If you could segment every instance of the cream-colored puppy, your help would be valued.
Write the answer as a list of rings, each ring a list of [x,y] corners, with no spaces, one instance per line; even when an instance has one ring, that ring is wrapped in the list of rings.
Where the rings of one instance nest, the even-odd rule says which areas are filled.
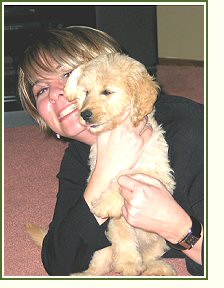
[[[148,73],[144,65],[133,59],[127,56],[116,53],[98,57],[74,71],[69,78],[65,90],[65,94],[70,101],[77,99],[78,104],[80,111],[80,121],[93,133],[100,133],[114,128],[118,125],[122,124],[120,116],[127,106],[130,106],[131,112],[130,116],[134,127],[147,116],[147,125],[151,126],[153,131],[149,142],[145,145],[143,154],[134,169],[121,172],[118,176],[122,174],[127,174],[144,173],[160,180],[172,195],[175,183],[169,163],[168,158],[168,147],[163,135],[164,133],[163,129],[159,126],[154,118],[154,104],[157,98],[158,86],[154,80]],[[112,245],[99,251],[95,252],[90,264],[88,270],[72,275],[103,275],[111,271],[118,272],[124,275],[177,275],[172,267],[162,260],[161,257],[168,248],[164,239],[157,234],[151,233],[132,227],[126,222],[121,213],[121,208],[124,203],[119,191],[119,186],[116,179],[111,179],[110,186],[99,192],[95,197],[91,211],[96,215],[103,218],[108,216],[110,220],[108,227],[107,237],[111,241]],[[96,159],[96,145],[91,146],[90,159],[91,170],[94,170]]]

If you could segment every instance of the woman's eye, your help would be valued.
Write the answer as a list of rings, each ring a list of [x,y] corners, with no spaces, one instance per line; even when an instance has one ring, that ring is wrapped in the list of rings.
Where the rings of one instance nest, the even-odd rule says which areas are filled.
[[[68,72],[63,75],[65,77],[63,78],[68,78],[71,74],[73,71],[74,70],[72,70]]]
[[[41,89],[35,93],[35,97],[38,97],[45,93],[48,89],[47,87]]]

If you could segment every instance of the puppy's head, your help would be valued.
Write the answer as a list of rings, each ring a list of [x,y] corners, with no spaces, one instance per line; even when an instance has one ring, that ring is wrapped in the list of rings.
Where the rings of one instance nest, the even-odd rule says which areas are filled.
[[[80,122],[88,126],[90,131],[94,133],[98,133],[103,131],[110,130],[121,124],[121,115],[128,106],[131,111],[130,117],[134,126],[137,126],[142,119],[153,110],[153,106],[157,98],[158,86],[152,77],[148,73],[144,65],[133,59],[127,56],[116,53],[114,54],[103,55],[96,58],[72,73],[68,80],[65,90],[66,95],[70,101],[76,98],[80,112]]]

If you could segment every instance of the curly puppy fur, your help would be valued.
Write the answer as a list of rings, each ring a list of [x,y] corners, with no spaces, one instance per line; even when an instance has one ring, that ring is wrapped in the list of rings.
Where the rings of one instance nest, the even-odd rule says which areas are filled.
[[[153,130],[152,135],[148,143],[145,145],[143,154],[141,158],[134,169],[121,172],[118,176],[126,174],[144,173],[160,180],[172,195],[175,183],[168,159],[168,146],[163,136],[164,132],[154,118],[154,106],[159,88],[157,84],[141,63],[127,56],[116,53],[107,55],[100,56],[77,69],[73,72],[69,78],[65,88],[65,94],[70,101],[76,99],[80,110],[80,122],[87,126],[92,133],[100,133],[114,128],[118,125],[122,124],[120,116],[126,107],[130,105],[131,113],[130,117],[134,127],[147,115],[149,123]],[[91,209],[92,213],[102,218],[106,217],[110,218],[107,235],[112,244],[111,246],[95,252],[88,269],[79,273],[71,274],[76,276],[103,275],[111,271],[131,276],[140,275],[177,275],[172,267],[160,258],[168,248],[164,239],[155,233],[151,233],[132,227],[126,222],[121,213],[121,208],[123,205],[123,199],[119,192],[119,186],[116,179],[111,179],[110,185],[96,195]],[[94,169],[96,160],[96,145],[92,145],[90,155],[90,161],[91,171]]]

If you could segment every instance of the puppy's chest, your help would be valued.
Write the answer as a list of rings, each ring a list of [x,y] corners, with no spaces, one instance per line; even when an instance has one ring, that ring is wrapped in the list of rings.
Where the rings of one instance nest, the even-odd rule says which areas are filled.
[[[168,145],[164,137],[164,130],[163,130],[160,125],[159,127],[155,121],[150,121],[150,123],[152,127],[152,134],[148,142],[144,145],[144,150],[140,158],[136,164],[134,168],[134,170],[139,171],[137,170],[145,169],[148,171],[163,171],[168,164]]]
[[[139,160],[131,171],[132,174],[137,173],[145,173],[155,177],[164,178],[164,176],[171,175],[172,171],[169,164],[168,155],[168,146],[163,135],[164,133],[163,129],[159,126],[152,116],[148,123],[152,126],[153,131],[149,141],[145,146],[142,154]],[[89,159],[90,171],[91,169],[90,177],[95,167],[96,163],[97,151],[97,145],[95,144],[91,146]],[[129,170],[123,172],[131,172]],[[123,174],[122,171],[121,170],[121,174]]]

